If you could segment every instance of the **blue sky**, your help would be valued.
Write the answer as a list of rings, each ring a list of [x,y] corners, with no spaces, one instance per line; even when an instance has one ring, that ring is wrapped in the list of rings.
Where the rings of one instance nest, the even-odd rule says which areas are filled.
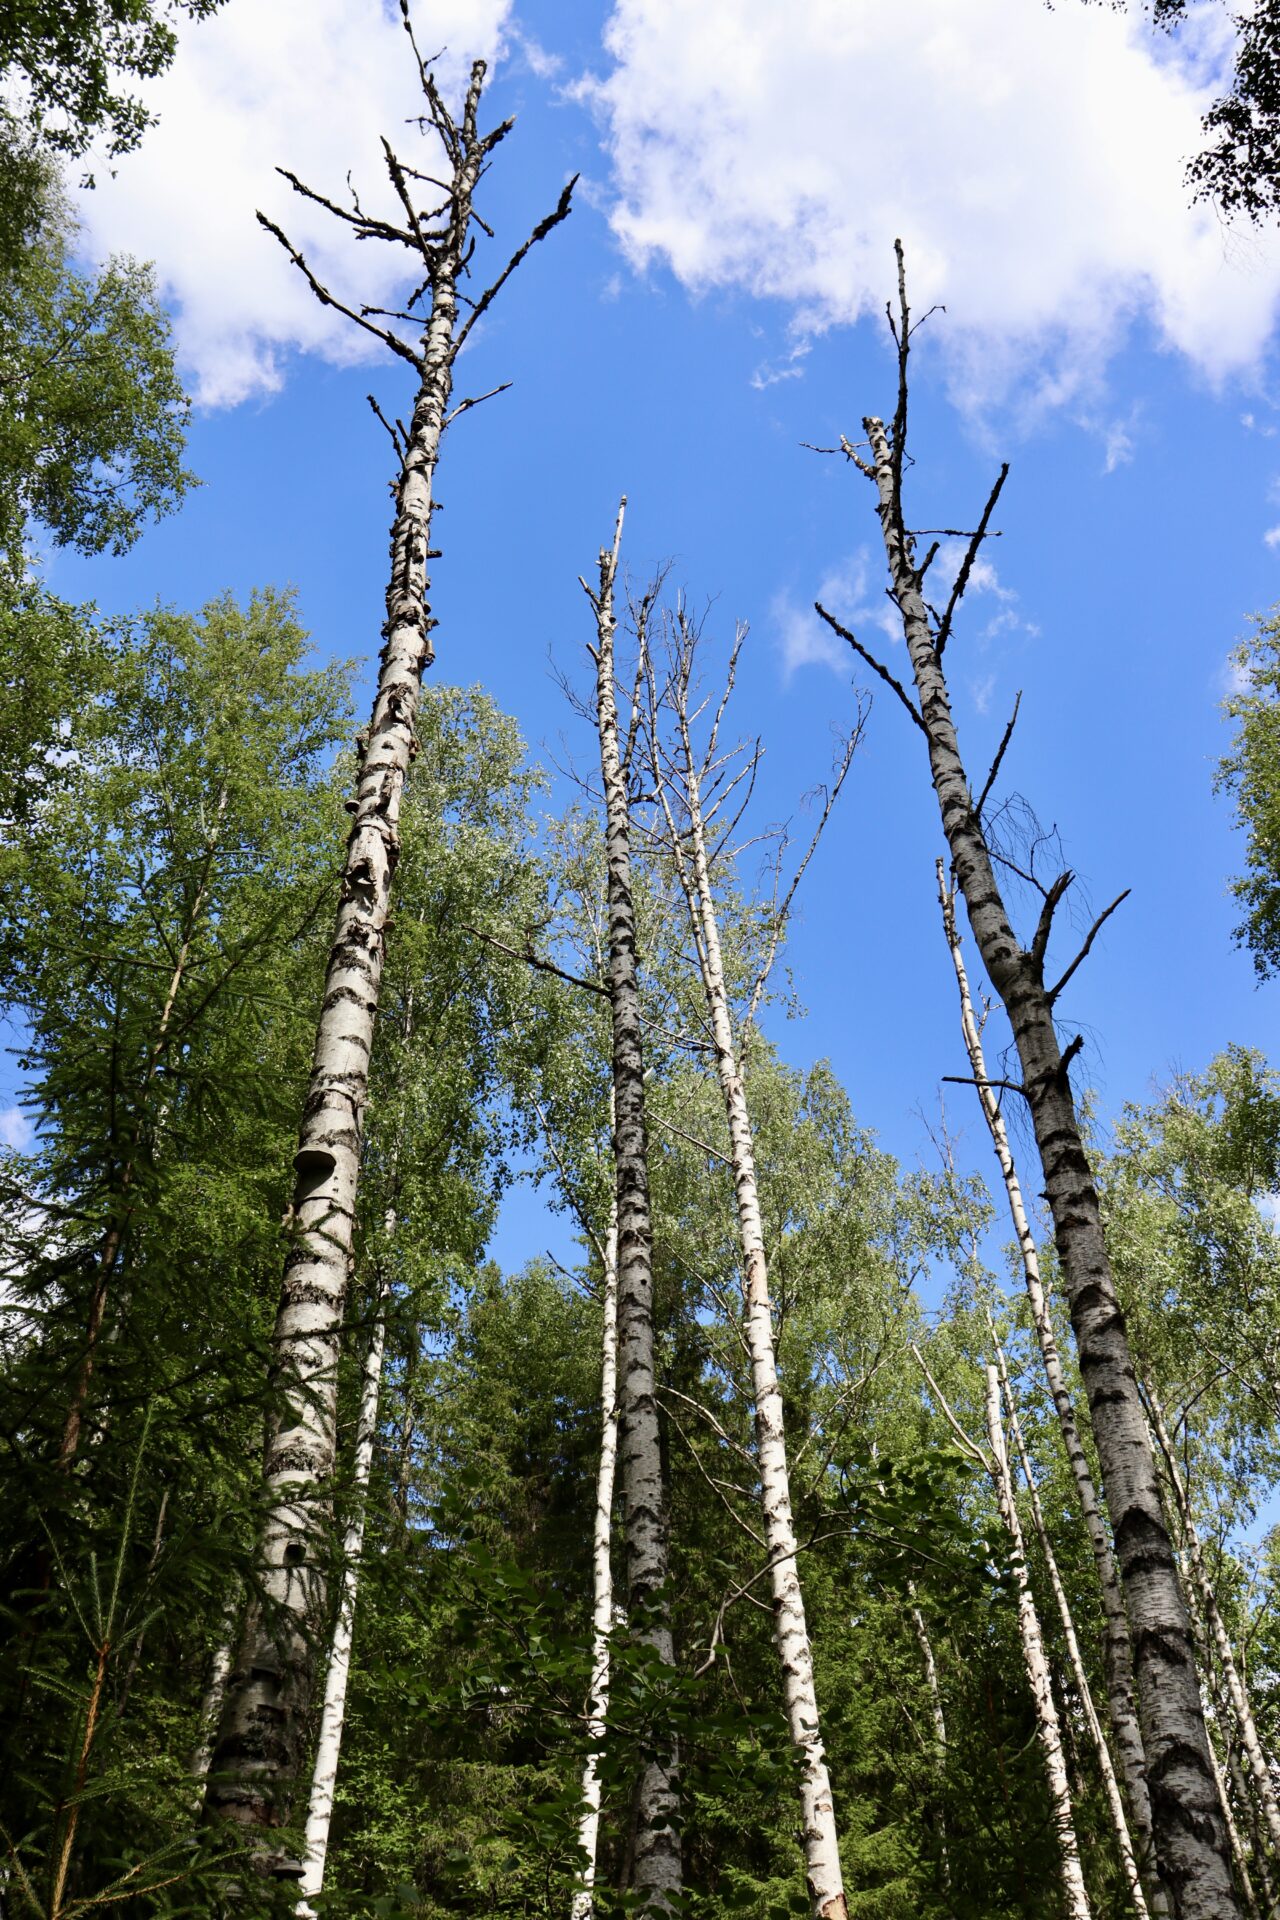
[[[1140,24],[1102,10],[976,0],[961,39],[942,0],[816,0],[779,40],[780,11],[759,0],[619,0],[450,3],[418,9],[422,44],[498,53],[488,111],[520,117],[489,178],[484,209],[506,251],[581,171],[577,209],[513,280],[458,371],[460,393],[515,384],[452,429],[439,476],[436,677],[483,684],[519,721],[533,752],[589,751],[548,670],[584,671],[587,610],[578,583],[628,492],[627,563],[639,579],[663,559],[727,637],[737,616],[752,623],[738,719],[768,745],[762,814],[780,818],[829,770],[835,729],[853,712],[852,664],[832,655],[805,611],[822,592],[905,672],[903,648],[883,630],[882,566],[869,488],[839,462],[809,453],[892,403],[882,311],[897,230],[905,234],[921,306],[946,301],[921,340],[915,395],[913,514],[918,524],[972,525],[1000,458],[1011,459],[989,578],[948,650],[962,741],[980,779],[1019,688],[1023,718],[1005,766],[1082,877],[1078,924],[1127,885],[1134,890],[1063,1001],[1104,1115],[1232,1041],[1273,1048],[1277,997],[1233,946],[1227,881],[1242,859],[1226,803],[1212,794],[1229,650],[1253,612],[1280,597],[1280,437],[1271,344],[1280,295],[1280,249],[1274,236],[1232,235],[1185,209],[1179,167],[1224,44],[1219,13],[1203,8],[1183,50],[1150,44]],[[405,410],[407,367],[357,361],[254,226],[254,206],[293,216],[269,169],[274,160],[329,188],[378,177],[376,134],[412,109],[401,39],[375,0],[232,0],[215,24],[189,31],[174,72],[155,92],[163,124],[85,203],[86,247],[155,256],[200,405],[189,450],[204,488],[121,561],[51,557],[50,585],[113,610],[289,581],[322,654],[375,656],[385,571],[389,448],[364,395]],[[787,957],[808,1016],[776,1035],[793,1060],[831,1059],[860,1116],[907,1165],[927,1158],[940,1076],[965,1070],[932,879],[940,835],[920,739],[885,692],[801,901]],[[507,1206],[495,1251],[512,1264],[566,1238],[532,1195]],[[358,295],[385,291],[366,255],[336,252],[323,264]],[[988,1166],[976,1113],[954,1087],[947,1106],[973,1165]]]

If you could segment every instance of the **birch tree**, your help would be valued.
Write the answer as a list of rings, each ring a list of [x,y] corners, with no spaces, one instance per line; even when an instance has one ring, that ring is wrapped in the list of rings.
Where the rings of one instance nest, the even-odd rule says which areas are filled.
[[[746,1338],[751,1360],[760,1500],[785,1713],[799,1768],[802,1832],[808,1889],[814,1920],[844,1920],[847,1913],[834,1804],[821,1732],[810,1642],[797,1560],[797,1546],[752,1125],[726,978],[714,892],[709,836],[714,826],[716,847],[725,848],[746,804],[734,799],[744,780],[749,797],[759,755],[721,754],[720,729],[735,680],[745,629],[739,626],[705,748],[695,753],[692,730],[698,714],[690,706],[696,634],[682,604],[675,614],[668,675],[660,698],[652,663],[647,669],[649,762],[666,829],[665,844],[685,898],[729,1135],[741,1258]],[[749,1030],[799,882],[848,772],[857,738],[856,730],[848,737],[812,840],[782,900],[775,907],[763,965],[751,990],[745,1026]],[[669,711],[675,746],[668,751],[662,731],[662,709]]]
[[[529,250],[569,212],[571,186],[478,298],[463,293],[475,246],[473,197],[482,172],[512,124],[506,120],[486,134],[477,123],[486,67],[474,64],[459,116],[450,111],[413,38],[406,0],[401,4],[423,92],[431,150],[425,171],[401,160],[384,138],[384,160],[399,214],[390,220],[366,211],[355,192],[347,208],[284,173],[293,190],[324,207],[357,235],[406,249],[419,281],[405,309],[392,314],[351,307],[322,285],[280,227],[260,214],[322,304],[336,309],[411,366],[418,384],[408,427],[387,423],[397,462],[384,640],[371,718],[358,740],[359,763],[337,915],[294,1163],[296,1179],[288,1214],[290,1239],[272,1340],[279,1409],[265,1446],[263,1515],[256,1551],[257,1590],[227,1693],[206,1801],[209,1815],[259,1829],[274,1827],[288,1816],[312,1685],[313,1645],[326,1600],[322,1540],[334,1454],[334,1416],[341,1323],[351,1249],[369,1068],[397,856],[402,795],[413,755],[421,675],[433,656],[427,590],[435,471],[446,427],[474,401],[450,409],[455,365],[475,326]],[[423,208],[422,184],[444,197]],[[267,1850],[259,1863],[270,1872],[280,1859]]]
[[[1059,1717],[1053,1693],[1051,1673],[1027,1563],[1025,1543],[1007,1451],[1002,1414],[1000,1370],[995,1362],[986,1364],[984,1407],[987,1449],[973,1442],[940,1388],[919,1348],[912,1349],[933,1395],[961,1449],[990,1479],[1004,1531],[1008,1539],[1024,1670],[1033,1700],[1036,1733],[1044,1764],[1057,1843],[1064,1904],[1069,1920],[1090,1920],[1091,1910],[1085,1886]]]
[[[1012,732],[1011,722],[976,800],[961,756],[943,663],[944,652],[1008,470],[1003,469],[972,535],[942,612],[935,615],[924,597],[924,580],[939,543],[920,558],[905,516],[903,476],[907,451],[908,367],[912,330],[899,242],[899,301],[894,333],[898,351],[898,398],[892,423],[865,417],[869,459],[845,440],[845,455],[875,487],[892,595],[901,615],[916,699],[823,607],[818,612],[893,689],[924,739],[951,862],[987,974],[1009,1017],[1022,1074],[1014,1085],[1031,1115],[1099,1460],[1132,1638],[1157,1862],[1179,1920],[1211,1920],[1238,1913],[1196,1675],[1193,1640],[1101,1221],[1099,1201],[1069,1080],[1069,1067],[1084,1042],[1079,1034],[1063,1049],[1055,1025],[1055,1006],[1118,900],[1095,921],[1079,951],[1050,985],[1045,972],[1054,915],[1074,877],[1063,869],[1048,887],[1036,880],[1043,901],[1034,935],[1025,947],[1012,929],[982,814]]]
[[[1043,1369],[1075,1485],[1098,1576],[1104,1620],[1103,1649],[1110,1718],[1119,1754],[1140,1861],[1148,1872],[1153,1865],[1151,1811],[1144,1755],[1134,1696],[1132,1648],[1109,1532],[1099,1505],[1040,1272],[1038,1251],[1027,1213],[998,1093],[988,1078],[980,1027],[975,1013],[955,915],[955,892],[947,885],[943,861],[937,861],[937,880],[945,934],[956,977],[963,1035],[972,1075],[1000,1169]],[[1154,1891],[1156,1911],[1167,1911],[1162,1888]]]
[[[626,738],[621,738],[615,681],[616,587],[625,500],[619,510],[612,548],[601,548],[597,590],[582,581],[596,618],[596,706],[605,819],[607,894],[607,978],[612,1030],[612,1087],[616,1197],[618,1447],[624,1517],[628,1615],[635,1635],[666,1668],[674,1667],[674,1647],[669,1618],[669,1520],[663,1470],[654,1343],[652,1232],[645,1098],[645,1077],[633,894],[629,784],[637,721],[634,698]],[[673,1911],[683,1886],[677,1756],[674,1741],[659,1735],[641,1758],[636,1793],[633,1879],[643,1904],[659,1912]],[[641,611],[639,644],[643,658],[647,612]]]

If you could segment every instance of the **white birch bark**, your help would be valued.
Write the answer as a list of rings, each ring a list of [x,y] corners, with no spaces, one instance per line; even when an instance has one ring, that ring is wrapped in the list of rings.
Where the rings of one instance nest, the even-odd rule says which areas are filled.
[[[687,706],[687,672],[676,671],[673,695],[687,831],[683,838],[669,810],[656,739],[652,744],[655,775],[667,814],[669,835],[691,917],[728,1127],[742,1262],[746,1340],[751,1364],[763,1533],[769,1557],[775,1641],[781,1669],[784,1709],[798,1764],[806,1877],[814,1920],[845,1920],[847,1913],[832,1792],[822,1740],[811,1649],[797,1559],[781,1392],[777,1372],[771,1302],[750,1115],[735,1041],[705,839],[699,776],[690,736]]]
[[[1013,1396],[1004,1352],[992,1326],[995,1354],[1006,1410],[1028,1493],[1034,1526],[1059,1614],[1069,1660],[1099,1768],[1136,1920],[1147,1920],[1148,1909],[1120,1787],[1102,1726],[1096,1711],[1070,1605],[1051,1544]]]
[[[221,1714],[224,1695],[234,1656],[240,1609],[240,1589],[238,1581],[230,1591],[224,1604],[220,1635],[211,1659],[208,1683],[201,1703],[198,1739],[189,1759],[188,1771],[193,1780],[203,1784],[208,1775]]]
[[[918,1606],[913,1604],[910,1610],[913,1632],[916,1639],[929,1697],[934,1730],[934,1769],[938,1795],[938,1821],[943,1883],[949,1897],[951,1892],[952,1879],[944,1799],[946,1776],[948,1737],[943,1700],[936,1662],[923,1614]]]
[[[264,1457],[265,1514],[256,1548],[257,1583],[269,1604],[252,1606],[227,1692],[206,1802],[208,1815],[252,1827],[276,1827],[288,1817],[301,1760],[317,1630],[326,1610],[323,1533],[330,1507],[340,1335],[351,1252],[364,1115],[395,868],[402,794],[415,749],[415,721],[423,670],[432,658],[428,568],[436,465],[448,420],[455,358],[470,329],[530,247],[569,211],[569,191],[461,322],[457,284],[470,256],[473,193],[489,155],[511,123],[483,136],[476,125],[485,63],[474,64],[461,118],[456,123],[443,105],[428,68],[418,60],[431,123],[439,136],[445,177],[445,202],[433,217],[420,214],[404,168],[384,141],[388,170],[407,223],[403,229],[334,204],[290,177],[296,188],[368,237],[401,243],[415,256],[428,318],[417,348],[334,299],[278,227],[261,215],[323,304],[336,307],[414,365],[420,380],[407,433],[392,432],[400,458],[379,671],[370,721],[358,740],[359,766],[335,928],[294,1164],[291,1248],[286,1260],[272,1341],[277,1408]],[[274,1872],[276,1858],[264,1849],[257,1865]]]
[[[945,931],[956,977],[966,1050],[1001,1173],[1043,1367],[1094,1558],[1104,1615],[1103,1648],[1110,1720],[1117,1742],[1139,1860],[1149,1874],[1154,1868],[1150,1802],[1142,1740],[1135,1707],[1132,1653],[1128,1626],[1108,1529],[1098,1502],[1091,1469],[1083,1445],[1039,1269],[1038,1248],[1029,1222],[1000,1104],[989,1080],[954,913],[954,897],[945,884],[943,861],[937,861],[937,877]],[[1168,1912],[1164,1889],[1153,1887],[1153,1906],[1157,1912]]]
[[[1083,1877],[1058,1716],[1052,1693],[1051,1679],[1027,1567],[1024,1542],[1005,1445],[1001,1414],[999,1374],[995,1365],[988,1365],[986,1372],[986,1422],[993,1482],[1001,1515],[1011,1543],[1011,1561],[1017,1592],[1017,1613],[1025,1667],[1034,1700],[1037,1733],[1043,1755],[1060,1852],[1060,1865],[1065,1905],[1069,1920],[1090,1920],[1090,1910]]]
[[[631,825],[627,767],[620,738],[615,683],[615,589],[625,498],[619,512],[612,549],[601,549],[598,594],[582,583],[596,613],[597,716],[605,817],[608,948],[607,977],[611,1013],[617,1251],[618,1465],[621,1475],[628,1620],[638,1642],[650,1646],[663,1666],[675,1666],[666,1590],[669,1573],[668,1511],[662,1464],[653,1319],[652,1236],[636,930],[631,883]],[[679,1903],[683,1884],[677,1749],[657,1739],[641,1761],[635,1793],[631,1876],[643,1909],[671,1913]]]
[[[1280,1810],[1270,1769],[1259,1738],[1247,1688],[1240,1673],[1208,1573],[1186,1486],[1181,1475],[1160,1404],[1149,1384],[1145,1389],[1153,1425],[1180,1520],[1183,1539],[1202,1615],[1212,1641],[1272,1849],[1280,1856]]]
[[[1273,1915],[1276,1905],[1275,1895],[1267,1859],[1265,1846],[1255,1804],[1250,1796],[1246,1780],[1240,1768],[1237,1750],[1232,1742],[1224,1742],[1226,1750],[1226,1774],[1237,1803],[1245,1810],[1249,1823],[1252,1846],[1252,1860],[1258,1874],[1260,1896],[1257,1902],[1268,1915]],[[1222,1715],[1215,1696],[1215,1718],[1220,1730],[1222,1726]],[[1251,1880],[1248,1891],[1253,1892]]]
[[[322,1891],[345,1714],[369,1482],[377,1432],[386,1328],[387,1290],[380,1286],[362,1375],[353,1464],[352,1509],[342,1543],[342,1579],[328,1662],[305,1829],[302,1873],[299,1882],[300,1899],[296,1912],[305,1920],[315,1920],[315,1911],[309,1904],[310,1897]]]
[[[952,863],[983,964],[1010,1020],[1054,1224],[1055,1238],[1099,1460],[1131,1635],[1158,1868],[1179,1920],[1229,1920],[1238,1913],[1198,1687],[1190,1622],[1160,1498],[1155,1464],[1102,1225],[1099,1203],[1067,1073],[1075,1044],[1064,1054],[1055,1029],[1054,1002],[1068,974],[1050,989],[1043,973],[1054,908],[1071,877],[1064,874],[1048,893],[1034,940],[1024,949],[1013,931],[958,743],[939,643],[924,596],[922,575],[905,522],[900,483],[906,431],[906,359],[911,324],[903,290],[899,306],[900,389],[893,444],[881,419],[865,417],[872,459],[859,463],[875,484],[893,597],[900,612],[917,695],[912,714],[927,743],[932,780]]]
[[[613,1504],[617,1454],[618,1271],[617,1266],[618,1229],[616,1192],[604,1248],[604,1284],[601,1384],[601,1446],[597,1477],[593,1543],[592,1663],[588,1697],[587,1734],[591,1746],[583,1768],[578,1842],[583,1858],[579,1884],[571,1901],[571,1920],[589,1920],[593,1906],[601,1796],[599,1745],[605,1735],[610,1683],[610,1636],[615,1622],[611,1554]]]

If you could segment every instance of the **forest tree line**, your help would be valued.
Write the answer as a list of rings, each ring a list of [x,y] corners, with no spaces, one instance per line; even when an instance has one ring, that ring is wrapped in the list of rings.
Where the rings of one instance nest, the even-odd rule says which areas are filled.
[[[476,396],[455,391],[456,360],[514,273],[549,275],[575,186],[552,183],[529,232],[494,235],[481,207],[512,126],[488,117],[484,63],[447,95],[404,7],[423,141],[383,146],[390,213],[285,176],[359,237],[408,254],[406,308],[387,314],[320,282],[285,226],[258,216],[318,299],[379,340],[404,373],[405,406],[385,427],[395,511],[371,711],[355,711],[366,660],[317,665],[289,591],[106,617],[48,591],[39,544],[122,553],[185,496],[187,406],[153,273],[128,260],[83,266],[64,169],[146,138],[134,84],[172,60],[178,30],[217,7],[78,2],[26,8],[0,34],[11,90],[0,110],[0,978],[32,1132],[1,1154],[0,1913],[58,1920],[100,1912],[438,1915],[490,1912],[867,1916],[1269,1916],[1280,1902],[1280,1535],[1256,1535],[1280,1481],[1280,1071],[1235,1043],[1102,1128],[1083,1079],[1071,988],[1122,896],[1081,929],[1063,907],[1075,880],[1016,789],[1017,708],[988,764],[964,759],[947,677],[1008,470],[1000,469],[953,570],[910,521],[911,264],[898,248],[894,390],[833,448],[855,518],[877,534],[905,646],[889,665],[820,605],[868,693],[849,691],[835,763],[787,830],[765,825],[734,703],[746,635],[673,579],[628,573],[625,500],[582,531],[581,647],[564,683],[583,776],[564,806],[489,692],[432,681],[435,475]],[[920,886],[937,895],[937,989],[954,1007],[955,1048],[925,1167],[898,1165],[827,1065],[784,1057],[786,934],[873,714],[937,796],[937,843],[920,845]],[[1266,994],[1280,966],[1280,613],[1241,644],[1217,778],[1244,829],[1239,931]],[[1193,181],[1231,212],[1272,213],[1266,8],[1258,9]],[[485,1255],[505,1192],[530,1166],[579,1250],[505,1271]],[[957,1115],[991,1142],[985,1179],[956,1166]]]

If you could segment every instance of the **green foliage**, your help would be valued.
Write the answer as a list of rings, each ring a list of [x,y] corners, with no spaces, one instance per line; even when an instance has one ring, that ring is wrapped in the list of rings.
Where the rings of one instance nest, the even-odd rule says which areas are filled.
[[[211,15],[223,0],[17,0],[0,14],[0,72],[13,87],[28,127],[56,151],[70,155],[82,154],[97,137],[103,136],[110,157],[132,150],[153,118],[140,100],[123,89],[129,81],[154,77],[171,63],[177,45],[174,17],[184,13],[197,20]]]
[[[1259,977],[1265,979],[1280,971],[1280,611],[1255,619],[1253,633],[1233,655],[1233,666],[1244,684],[1223,703],[1227,714],[1237,725],[1231,750],[1220,762],[1216,784],[1233,795],[1238,823],[1246,833],[1246,873],[1233,882],[1233,892],[1246,913],[1236,932],[1237,940],[1251,949]]]
[[[76,227],[54,175],[45,167],[29,190],[19,243],[0,251],[0,362],[4,404],[0,411],[0,550],[11,573],[21,576],[22,545],[29,521],[44,529],[57,545],[72,545],[85,552],[125,551],[149,520],[172,509],[193,481],[181,461],[188,406],[174,367],[169,318],[160,303],[152,270],[121,257],[92,274],[73,265]]]

